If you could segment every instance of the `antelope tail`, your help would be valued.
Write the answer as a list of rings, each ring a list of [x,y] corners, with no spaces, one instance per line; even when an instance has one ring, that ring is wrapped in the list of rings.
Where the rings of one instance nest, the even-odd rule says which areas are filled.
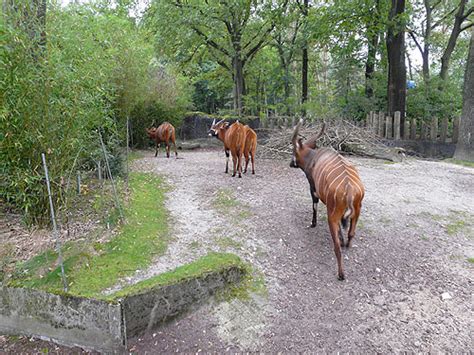
[[[351,185],[349,184],[347,188],[349,190],[346,195],[347,201],[347,207],[341,220],[341,222],[343,229],[347,229],[347,228],[349,224],[349,220],[352,215],[354,210],[353,203],[353,195]]]

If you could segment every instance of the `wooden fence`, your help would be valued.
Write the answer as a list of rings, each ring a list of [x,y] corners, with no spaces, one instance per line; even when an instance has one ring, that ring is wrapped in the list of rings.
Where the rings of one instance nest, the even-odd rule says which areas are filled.
[[[451,127],[447,116],[440,121],[437,117],[432,118],[429,124],[422,120],[414,118],[406,118],[404,123],[403,136],[401,133],[401,121],[400,112],[396,111],[393,117],[386,115],[383,111],[377,112],[372,111],[367,115],[366,126],[374,131],[374,133],[381,137],[388,139],[401,140],[422,140],[445,143],[449,142],[454,143],[458,142],[460,118],[453,119]]]

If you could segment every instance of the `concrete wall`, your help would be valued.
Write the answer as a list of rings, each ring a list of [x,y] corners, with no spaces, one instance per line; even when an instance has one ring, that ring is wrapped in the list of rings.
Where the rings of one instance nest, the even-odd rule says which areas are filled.
[[[185,280],[169,286],[160,286],[120,299],[114,304],[99,300],[52,294],[37,290],[0,286],[0,334],[34,336],[70,346],[78,346],[103,352],[124,352],[127,339],[154,327],[189,308],[192,304],[205,300],[217,290],[231,283],[239,282],[245,273],[240,267],[230,266],[223,270],[205,274],[199,277]]]
[[[232,267],[219,273],[210,273],[198,278],[190,279],[176,284],[163,287],[156,287],[151,290],[133,296],[129,296],[122,300],[124,318],[127,331],[127,337],[131,337],[142,333],[150,329],[187,309],[193,304],[206,299],[218,289],[222,288],[228,284],[240,281],[243,273],[240,269]]]
[[[393,146],[405,148],[409,151],[415,152],[424,157],[431,158],[452,158],[457,144],[452,143],[448,143],[436,142],[424,140],[384,140],[384,143],[389,146]]]
[[[176,135],[182,140],[188,140],[208,137],[208,131],[213,122],[214,118],[205,115],[200,113],[192,113],[184,117],[183,121],[178,134]],[[260,119],[256,117],[254,118],[245,118],[241,123],[247,123],[250,127],[254,129],[258,129],[260,125]],[[232,123],[236,121],[236,118],[228,118],[227,121]]]
[[[125,343],[125,334],[122,319],[121,304],[110,304],[104,301],[75,297],[51,294],[46,292],[31,289],[0,287],[0,334],[36,336],[45,339],[52,340],[63,345],[79,346],[100,351],[118,351],[123,350]]]

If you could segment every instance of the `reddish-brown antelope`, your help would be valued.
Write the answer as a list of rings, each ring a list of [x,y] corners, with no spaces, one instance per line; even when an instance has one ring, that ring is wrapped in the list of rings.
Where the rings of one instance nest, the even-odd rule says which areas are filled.
[[[247,125],[244,126],[244,127],[246,131],[245,140],[244,152],[245,164],[245,168],[243,172],[244,173],[246,173],[248,168],[249,160],[251,160],[252,166],[252,174],[255,174],[255,164],[254,162],[257,145],[257,136],[254,130]]]
[[[157,128],[153,127],[149,129],[146,129],[148,135],[150,139],[154,140],[156,143],[156,147],[155,158],[158,154],[158,152],[161,142],[165,143],[165,148],[166,154],[169,159],[170,155],[170,141],[174,145],[174,149],[176,158],[178,157],[175,140],[175,129],[173,125],[168,122],[164,122]]]
[[[246,131],[243,125],[237,121],[231,125],[227,122],[223,120],[216,123],[215,118],[208,134],[216,137],[224,143],[224,148],[226,156],[226,168],[225,173],[228,173],[229,151],[232,155],[233,161],[233,178],[238,171],[239,178],[241,178],[242,165],[241,162],[242,154],[244,153],[245,143]]]
[[[313,202],[313,214],[311,227],[315,227],[317,222],[317,206],[320,199],[327,207],[328,222],[338,266],[338,280],[344,280],[344,274],[341,255],[341,245],[344,246],[343,230],[350,223],[346,247],[350,247],[352,241],[355,235],[356,226],[361,210],[361,203],[364,196],[364,187],[355,168],[351,163],[332,148],[317,148],[316,142],[324,133],[324,125],[318,135],[304,143],[298,136],[301,123],[296,126],[292,139],[293,153],[290,167],[301,168],[304,172],[310,184],[310,191]]]

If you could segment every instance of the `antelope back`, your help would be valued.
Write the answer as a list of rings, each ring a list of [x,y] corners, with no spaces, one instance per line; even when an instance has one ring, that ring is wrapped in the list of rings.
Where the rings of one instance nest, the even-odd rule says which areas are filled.
[[[362,200],[364,193],[364,188],[356,168],[346,159],[339,154],[333,148],[322,148],[316,150],[316,153],[309,167],[314,184],[316,194],[328,207],[337,205],[338,203],[342,203],[348,199],[353,199],[351,201]]]
[[[242,154],[244,150],[245,142],[246,131],[243,125],[238,122],[234,122],[228,129],[225,136],[225,147],[230,150],[234,154],[238,153]]]

